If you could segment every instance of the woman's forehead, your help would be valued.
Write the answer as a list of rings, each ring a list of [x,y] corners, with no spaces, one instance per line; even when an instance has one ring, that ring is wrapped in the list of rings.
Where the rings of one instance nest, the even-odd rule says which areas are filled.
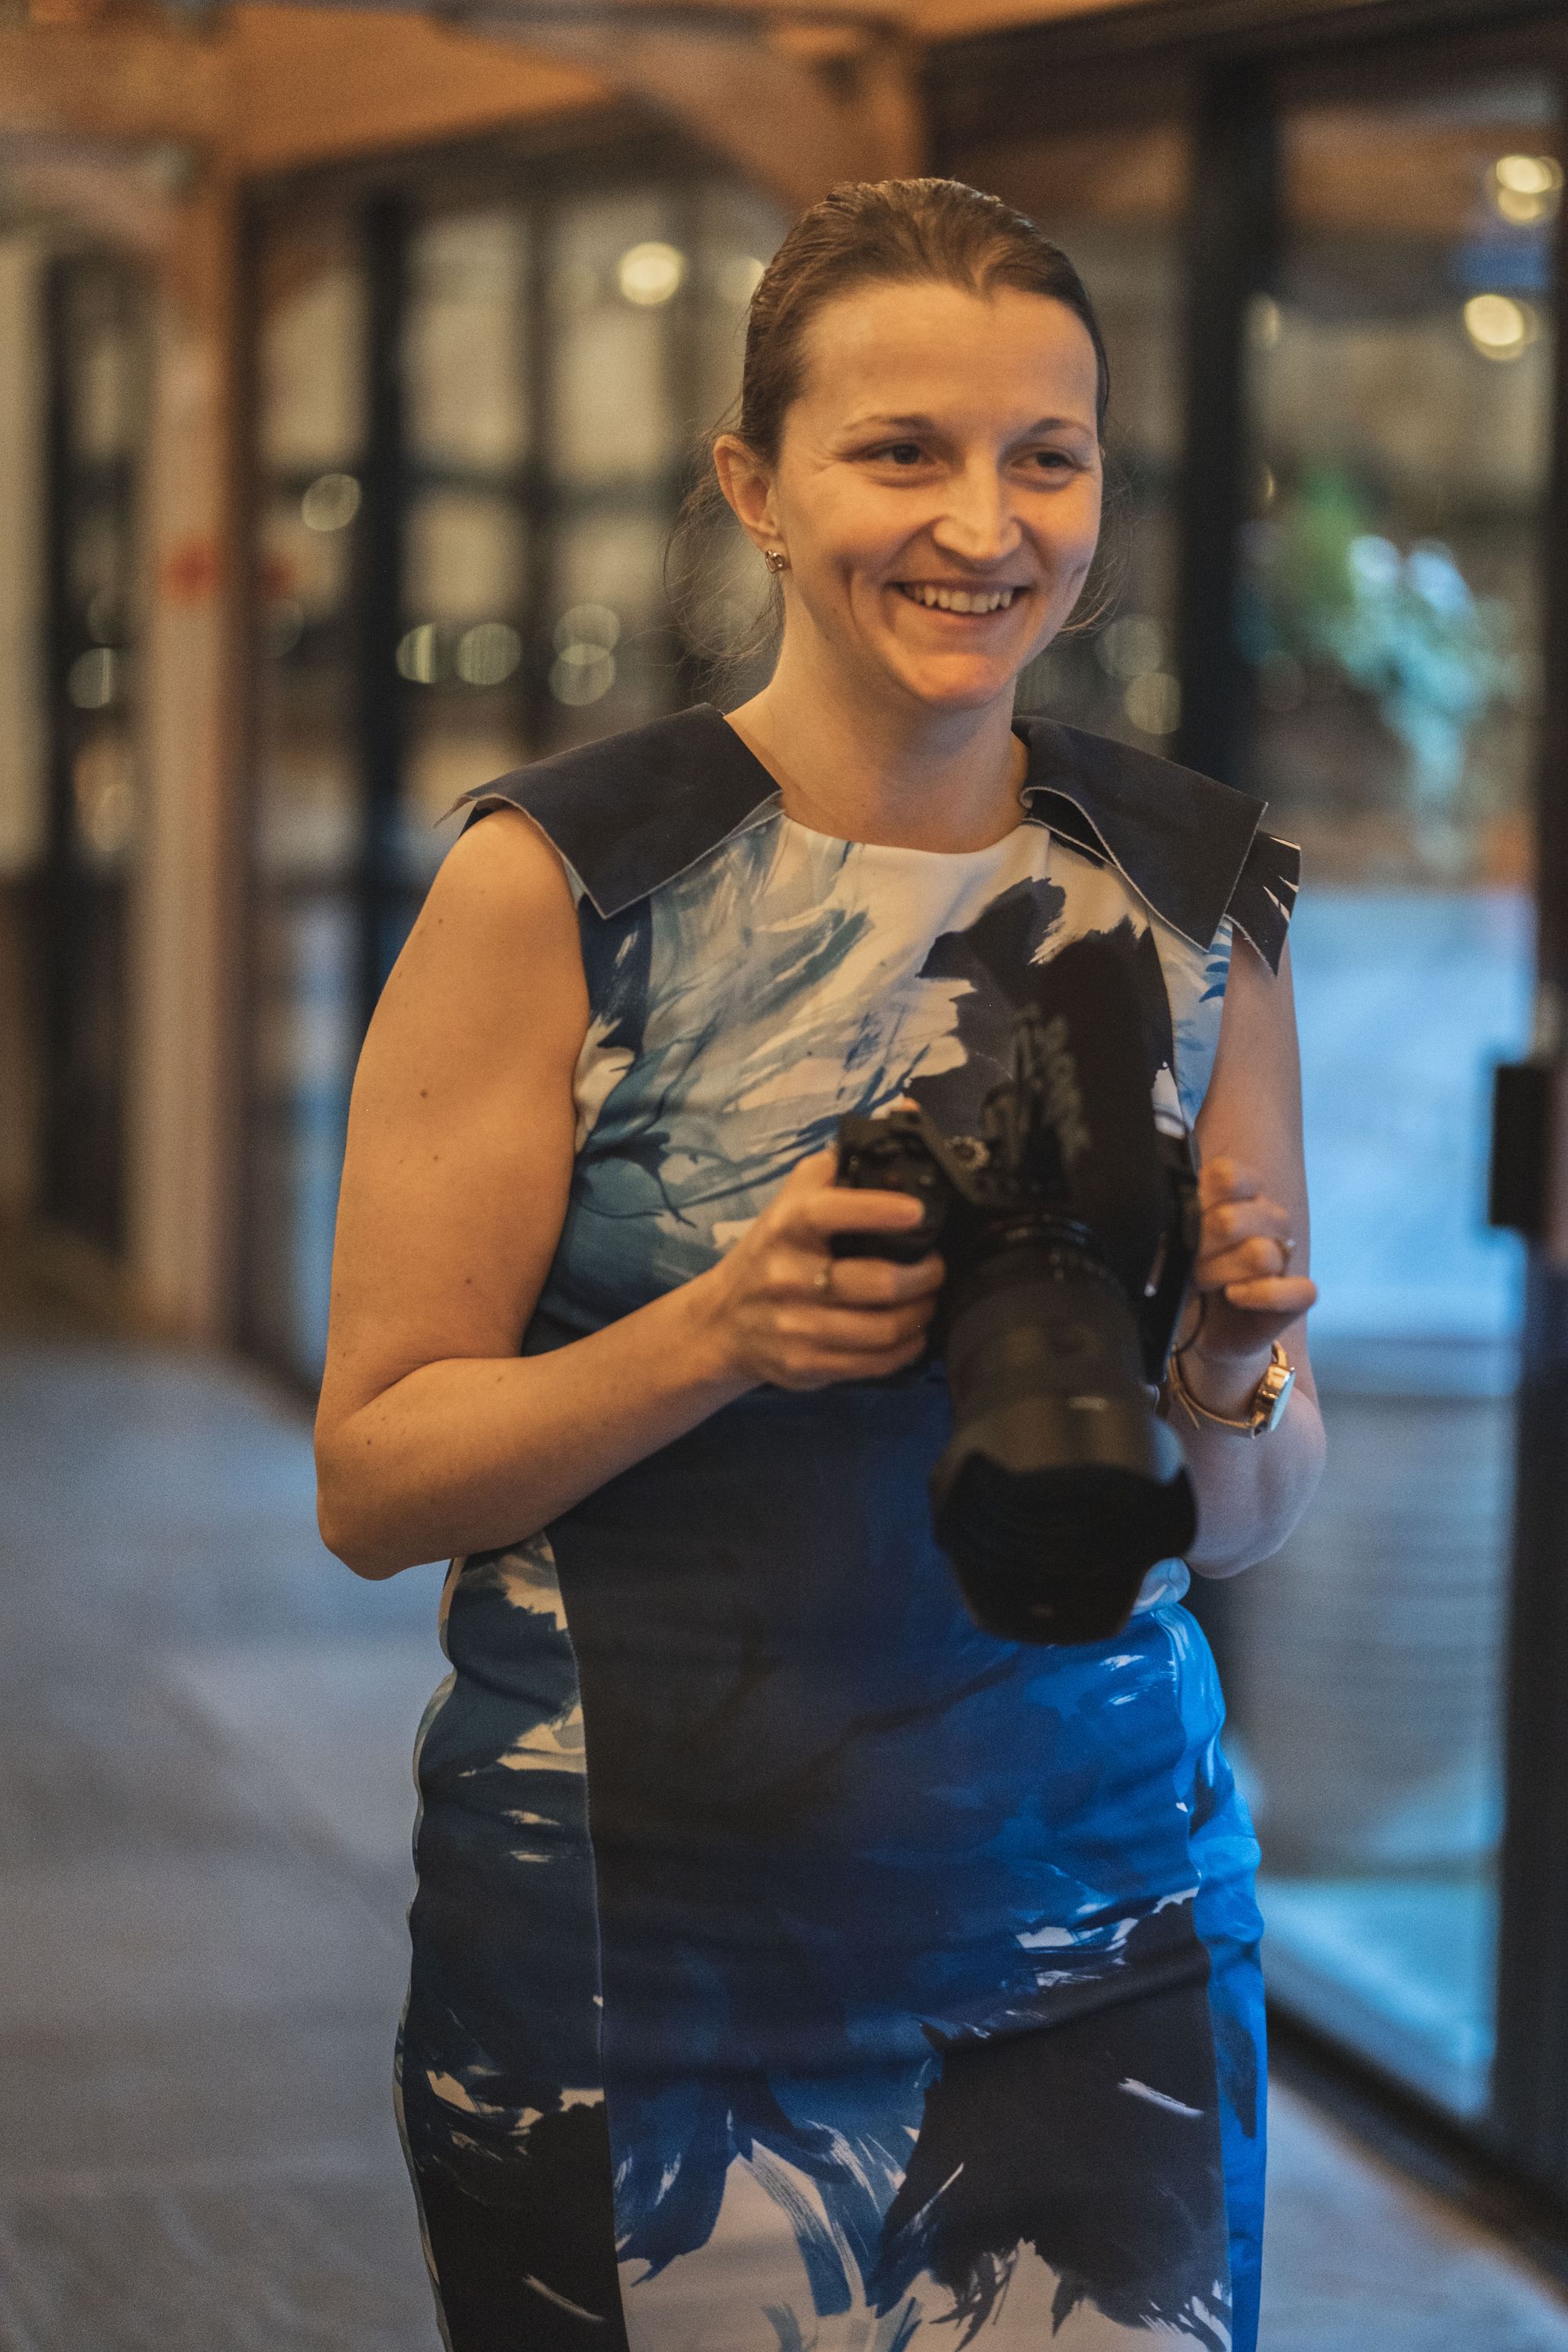
[[[1016,415],[1026,421],[1095,424],[1099,371],[1093,343],[1080,318],[1054,298],[1005,287],[984,294],[945,284],[900,282],[860,286],[826,303],[807,328],[801,398],[821,416],[829,411],[843,421],[895,422],[980,409]]]

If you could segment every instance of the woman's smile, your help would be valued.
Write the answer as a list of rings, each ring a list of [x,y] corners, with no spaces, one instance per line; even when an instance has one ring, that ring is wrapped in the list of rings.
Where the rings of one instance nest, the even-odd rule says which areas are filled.
[[[926,610],[969,620],[983,620],[1009,610],[1016,600],[1025,597],[1029,592],[1024,584],[988,585],[951,583],[943,582],[899,580],[890,584],[900,595]]]

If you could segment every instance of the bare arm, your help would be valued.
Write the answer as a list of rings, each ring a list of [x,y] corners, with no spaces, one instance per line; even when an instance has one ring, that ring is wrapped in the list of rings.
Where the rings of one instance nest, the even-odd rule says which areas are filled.
[[[524,816],[501,811],[465,835],[447,856],[377,1008],[355,1077],[335,1247],[330,1340],[317,1425],[320,1521],[326,1543],[359,1574],[382,1579],[415,1563],[516,1541],[763,1380],[795,1388],[886,1374],[919,1356],[941,1271],[935,1259],[908,1269],[868,1258],[837,1268],[831,1304],[815,1286],[830,1232],[854,1226],[888,1231],[919,1222],[918,1205],[895,1196],[836,1191],[828,1155],[803,1163],[748,1234],[710,1271],[597,1333],[543,1356],[517,1355],[562,1232],[574,1158],[573,1074],[589,1019],[574,907],[559,860]]]
[[[1306,1312],[1317,1295],[1308,1275],[1310,1234],[1301,1132],[1299,1050],[1288,952],[1277,977],[1238,934],[1212,1081],[1197,1122],[1204,1218],[1196,1279],[1205,1311],[1195,1338],[1182,1356],[1188,1384],[1203,1405],[1226,1417],[1243,1418],[1279,1338],[1298,1370],[1296,1386],[1279,1427],[1258,1439],[1225,1430],[1192,1415],[1167,1391],[1166,1409],[1188,1454],[1199,1496],[1201,1530],[1189,1564],[1206,1576],[1228,1576],[1279,1550],[1310,1503],[1325,1458],[1323,1431],[1307,1349]],[[1284,1274],[1280,1241],[1288,1235],[1296,1246]]]

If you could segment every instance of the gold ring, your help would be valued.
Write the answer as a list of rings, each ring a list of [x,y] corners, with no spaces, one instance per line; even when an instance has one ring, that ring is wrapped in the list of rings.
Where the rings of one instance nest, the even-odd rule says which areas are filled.
[[[830,1257],[824,1265],[815,1278],[814,1287],[819,1293],[825,1294],[831,1291],[834,1276],[834,1262]]]

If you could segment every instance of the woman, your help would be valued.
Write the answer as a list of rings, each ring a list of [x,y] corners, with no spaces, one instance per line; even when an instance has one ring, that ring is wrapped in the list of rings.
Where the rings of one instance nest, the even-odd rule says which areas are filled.
[[[1141,952],[1154,1096],[1194,1121],[1203,1159],[1202,1302],[1167,1396],[1201,1498],[1197,1569],[1223,1575],[1276,1549],[1307,1501],[1321,1453],[1300,1322],[1310,1302],[1286,930],[1293,856],[1257,833],[1259,805],[1154,759],[1012,713],[1016,678],[1072,613],[1099,535],[1106,362],[1081,281],[1027,221],[956,184],[920,180],[837,190],[786,238],[752,301],[740,421],[713,446],[721,490],[782,590],[783,637],[771,682],[729,719],[703,707],[502,779],[446,862],[377,1010],[354,1089],[319,1446],[325,1539],[365,1577],[451,1553],[444,1635],[454,1669],[422,1727],[413,1979],[400,2052],[401,2110],[447,2340],[457,2352],[620,2345],[643,2352],[1253,2342],[1261,2210],[1261,2022],[1251,1832],[1217,1745],[1220,1697],[1177,1562],[1153,1572],[1123,1633],[1079,1647],[1016,1646],[978,1629],[931,1535],[925,1480],[950,1426],[942,1377],[922,1359],[942,1266],[833,1254],[834,1236],[908,1233],[911,1202],[835,1184],[836,1122],[911,1097],[948,1129],[973,1128],[1036,967],[1068,939],[1117,931]]]

